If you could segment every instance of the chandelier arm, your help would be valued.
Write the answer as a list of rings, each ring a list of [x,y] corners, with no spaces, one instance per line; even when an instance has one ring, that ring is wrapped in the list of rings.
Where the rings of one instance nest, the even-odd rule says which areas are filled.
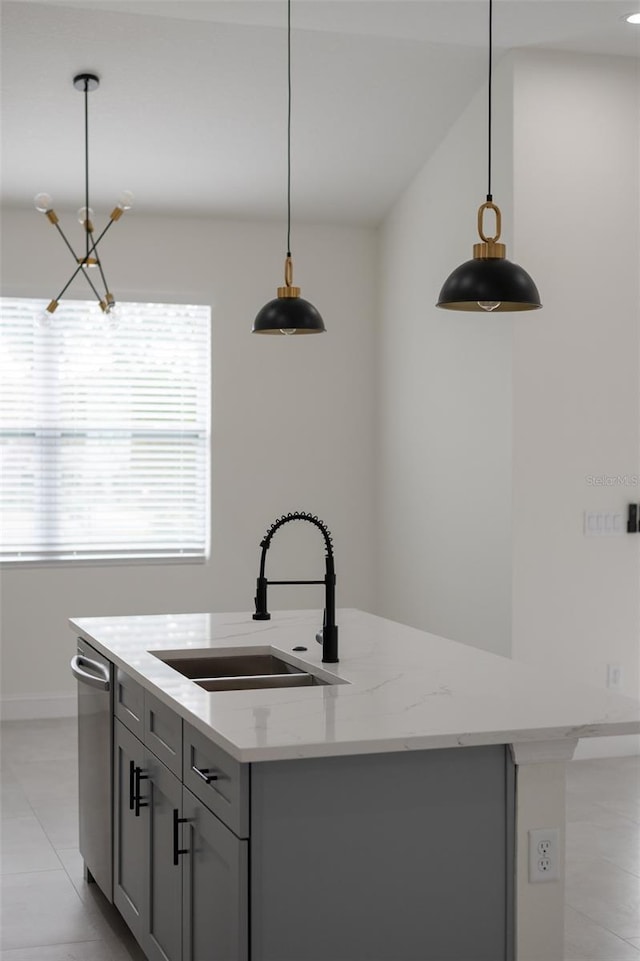
[[[91,288],[95,295],[101,307],[104,302],[97,289],[88,274],[88,268],[83,270],[82,269],[82,274]],[[82,268],[82,264],[79,266]]]
[[[75,262],[78,263],[79,259],[69,241],[65,235],[63,231],[58,222],[56,222],[55,226],[73,257]]]
[[[96,253],[97,258],[97,252],[96,248],[109,229],[115,221],[111,218],[109,221],[98,237],[98,238],[92,241],[92,244],[89,250],[89,254]]]
[[[76,254],[58,222],[56,221],[55,226],[73,257],[77,264],[79,259]],[[86,279],[97,299],[100,305],[102,305],[103,301],[97,289],[88,275],[87,269],[83,271],[83,272]],[[82,264],[79,264],[71,279],[72,281],[82,269]],[[71,282],[70,280],[63,290],[66,290]],[[59,295],[57,299],[59,300],[61,295]],[[87,253],[87,260],[89,255]]]
[[[62,237],[66,245],[72,254],[77,264],[79,259],[58,223],[56,222],[55,226]],[[88,275],[88,269],[84,271],[84,275],[98,300],[98,302],[102,305],[103,301],[97,289]],[[77,270],[74,273],[72,279],[75,277],[82,267],[82,263],[80,263]],[[89,256],[87,253],[87,261]],[[95,247],[97,243],[93,245]]]
[[[94,244],[92,249],[95,255],[96,262],[98,267],[105,290],[105,295],[109,292],[109,288],[105,276],[100,258],[96,248],[96,245]]]
[[[82,265],[80,264],[73,273],[68,281],[55,299],[59,301],[66,291],[78,274],[82,269]]]

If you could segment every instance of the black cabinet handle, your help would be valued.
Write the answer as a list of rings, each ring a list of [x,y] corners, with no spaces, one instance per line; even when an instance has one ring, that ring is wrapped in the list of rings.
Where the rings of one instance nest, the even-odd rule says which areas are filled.
[[[140,781],[143,780],[148,779],[149,775],[142,773],[142,769],[139,767],[135,767],[135,784],[134,793],[135,791],[134,802],[135,816],[139,817],[141,808],[149,806],[148,800],[143,800],[140,795]]]
[[[191,769],[193,773],[194,773],[208,784],[218,779],[219,775],[212,770],[208,769],[200,769],[193,765]]]
[[[131,759],[129,766],[129,810],[134,810],[135,795],[135,791],[134,787],[135,781],[135,762]]]
[[[174,866],[179,866],[179,856],[183,854],[188,853],[188,849],[183,849],[179,848],[179,825],[182,823],[187,823],[189,819],[185,818],[180,818],[178,809],[173,809],[173,862]]]

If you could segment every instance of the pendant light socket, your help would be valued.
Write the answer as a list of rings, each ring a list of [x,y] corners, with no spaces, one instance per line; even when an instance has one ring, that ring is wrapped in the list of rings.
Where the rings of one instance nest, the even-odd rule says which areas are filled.
[[[278,287],[277,293],[279,299],[300,298],[300,288],[292,285],[293,275],[293,266],[291,257],[287,256],[285,260],[285,286]]]
[[[479,207],[477,220],[478,228],[478,232],[481,238],[481,242],[474,244],[473,251],[474,259],[502,259],[506,258],[506,245],[497,242],[501,234],[502,222],[502,217],[500,208],[491,201],[487,201]],[[487,210],[494,211],[496,223],[494,236],[486,236],[484,229],[484,215]]]

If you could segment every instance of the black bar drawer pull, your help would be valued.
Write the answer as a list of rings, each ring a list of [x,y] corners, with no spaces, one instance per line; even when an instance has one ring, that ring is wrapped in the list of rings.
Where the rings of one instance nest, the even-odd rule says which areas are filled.
[[[129,766],[129,810],[134,810],[135,794],[135,762],[131,759]]]
[[[179,856],[183,854],[188,853],[188,849],[183,849],[179,848],[179,825],[188,822],[189,818],[180,818],[178,809],[173,809],[173,862],[174,866],[179,866]]]
[[[134,800],[135,816],[139,817],[141,808],[149,806],[148,800],[141,799],[140,792],[140,781],[143,780],[148,779],[149,775],[142,773],[142,769],[139,767],[135,767],[135,795]]]
[[[218,779],[219,775],[210,769],[200,769],[194,765],[192,765],[191,771],[208,784]]]

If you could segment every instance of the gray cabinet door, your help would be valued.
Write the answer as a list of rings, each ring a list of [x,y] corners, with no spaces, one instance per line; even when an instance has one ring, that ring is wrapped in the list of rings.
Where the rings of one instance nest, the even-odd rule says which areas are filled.
[[[147,921],[143,944],[148,961],[181,961],[182,951],[182,880],[181,855],[175,863],[174,846],[179,849],[180,823],[182,800],[182,786],[180,781],[148,749],[145,753],[145,766],[148,777],[148,859],[147,866],[149,884]]]
[[[183,846],[189,852],[183,856],[183,961],[246,961],[248,954],[248,841],[239,839],[187,789],[183,788]]]
[[[114,719],[114,856],[113,875],[114,902],[137,940],[142,944],[146,913],[148,856],[147,851],[147,808],[136,805],[135,799],[136,788],[139,782],[141,793],[146,793],[146,780],[139,781],[136,772],[144,769],[144,749],[142,744],[118,719]]]

